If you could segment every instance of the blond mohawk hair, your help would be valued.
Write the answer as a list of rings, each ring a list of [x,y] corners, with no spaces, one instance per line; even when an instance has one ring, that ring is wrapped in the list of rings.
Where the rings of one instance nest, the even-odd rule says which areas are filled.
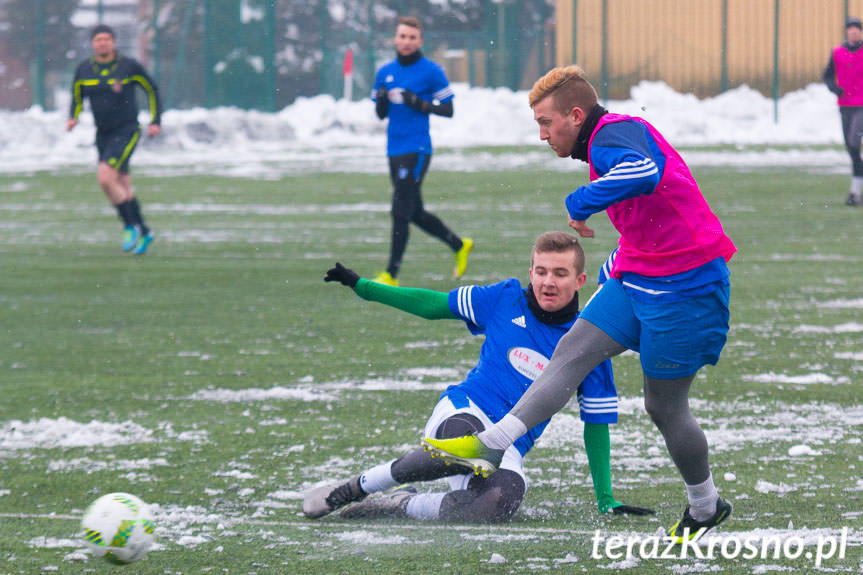
[[[597,103],[597,94],[595,89],[587,79],[584,70],[575,64],[564,67],[555,67],[534,83],[529,95],[529,102],[531,109],[539,102],[549,96],[553,97],[555,110],[563,114],[568,114],[573,107],[580,107],[588,114]]]

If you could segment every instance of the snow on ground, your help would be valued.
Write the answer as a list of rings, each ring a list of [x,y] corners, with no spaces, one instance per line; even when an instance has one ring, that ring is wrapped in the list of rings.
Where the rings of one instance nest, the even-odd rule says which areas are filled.
[[[847,384],[851,383],[850,379],[844,376],[834,377],[821,373],[813,373],[794,376],[770,372],[765,374],[747,375],[742,376],[742,381],[749,381],[759,383],[784,383],[801,385],[818,384],[828,384],[832,385],[841,384]]]
[[[370,100],[348,102],[323,95],[300,99],[275,114],[233,108],[170,110],[163,115],[164,133],[156,139],[144,138],[134,156],[134,166],[143,173],[165,176],[200,173],[273,180],[287,174],[313,171],[385,173],[385,123],[376,118]],[[687,147],[724,146],[724,150],[689,149],[683,152],[686,160],[695,165],[749,166],[806,165],[825,171],[848,171],[848,158],[841,146],[841,127],[835,99],[823,85],[815,84],[786,95],[778,101],[778,122],[774,122],[774,102],[744,85],[707,100],[676,92],[662,82],[643,82],[632,88],[629,100],[606,102],[610,111],[641,116],[654,123],[673,145]],[[435,157],[436,169],[462,171],[482,169],[508,170],[532,167],[555,170],[583,169],[578,162],[560,161],[539,139],[525,91],[479,88],[455,84],[455,118],[432,118],[432,139],[439,150]],[[93,117],[85,111],[76,130],[65,133],[65,111],[43,111],[36,107],[24,112],[0,111],[0,152],[4,157],[0,172],[11,173],[65,169],[90,170],[95,164]],[[478,146],[525,146],[536,145],[536,151],[505,153],[469,150]],[[141,111],[141,123],[150,121],[146,112]],[[804,149],[816,145],[823,149]]]
[[[131,421],[117,422],[107,422],[93,421],[82,423],[63,417],[54,419],[50,418],[41,418],[29,421],[11,420],[3,423],[0,429],[0,458],[15,456],[15,452],[32,449],[44,449],[99,446],[107,447],[157,441],[161,438],[182,441],[190,441],[201,442],[206,441],[207,432],[202,430],[190,432],[175,432],[172,424],[167,422],[160,424],[158,430],[147,429]]]
[[[301,100],[275,114],[233,109],[167,111],[163,138],[144,141],[135,157],[136,171],[157,175],[212,173],[239,177],[276,178],[286,174],[325,170],[384,173],[385,124],[376,120],[370,102],[343,102],[320,96]],[[844,173],[848,170],[834,98],[820,84],[786,95],[779,103],[779,123],[773,122],[773,102],[744,86],[705,101],[672,91],[662,83],[643,83],[633,88],[630,100],[607,103],[611,111],[641,115],[655,124],[674,145],[690,147],[683,154],[691,164],[745,166],[811,165],[820,170]],[[456,118],[432,120],[434,142],[441,148],[435,159],[436,169],[451,170],[541,168],[559,170],[584,170],[577,162],[560,161],[539,141],[525,92],[456,86]],[[863,423],[863,408],[824,404],[795,405],[776,403],[766,412],[753,402],[723,403],[693,399],[693,408],[702,416],[713,452],[740,450],[752,445],[777,444],[771,458],[800,461],[831,456],[826,439],[861,444],[851,432]],[[86,113],[76,131],[64,133],[64,113],[34,109],[21,113],[0,112],[0,172],[10,174],[41,170],[91,170],[95,162],[92,117]],[[133,423],[44,419],[4,422],[0,430],[0,458],[18,457],[30,450],[68,447],[125,445],[170,439],[206,442],[206,431],[175,432],[169,423],[152,430]],[[403,390],[441,390],[461,379],[456,369],[416,368],[387,376],[372,375],[358,382],[314,382],[310,378],[241,390],[206,388],[181,400],[222,402],[347,401],[351,394]],[[152,502],[160,539],[190,548],[231,534],[237,522],[267,524],[264,519],[215,515],[202,507],[181,507],[167,502]],[[615,463],[639,481],[639,472],[668,466],[667,455],[639,427],[645,420],[641,397],[622,397],[620,410],[622,423],[612,435]],[[253,474],[233,461],[215,474],[248,483],[236,493],[264,517],[268,508],[293,508],[312,483],[256,495]],[[52,460],[45,473],[92,472],[107,468],[143,472],[138,481],[150,481],[167,462],[163,459],[114,460],[82,458]],[[148,204],[150,212],[183,210],[246,215],[272,214],[276,210],[317,210],[386,211],[388,204],[299,207],[248,205]],[[425,544],[411,525],[321,532],[322,540],[364,545]],[[554,418],[534,452],[538,456],[567,444],[578,464],[581,424],[575,411]],[[798,374],[754,373],[744,377],[754,385],[844,385],[852,382],[814,370]],[[785,481],[757,480],[751,490],[776,496],[821,488],[817,478],[790,477]],[[788,530],[725,531],[741,538],[800,537],[808,547],[833,532],[789,526]],[[537,530],[502,525],[490,534],[482,527],[461,527],[464,538],[477,542],[534,537]],[[234,229],[214,240],[210,230],[199,230],[210,241],[234,241],[240,236],[252,241],[281,241],[286,229]],[[21,210],[59,209],[74,212],[77,207],[45,201],[42,206],[25,179],[0,187],[4,194],[28,193]],[[863,330],[858,322],[830,326],[800,325],[794,334],[855,334]],[[31,539],[30,546],[75,548],[64,561],[87,561],[76,539]],[[353,459],[333,458],[320,464],[320,478],[356,472]],[[529,561],[543,568],[549,563],[572,563],[575,557],[516,559],[492,555],[488,563]],[[820,308],[861,309],[863,299],[818,301]],[[469,149],[475,146],[532,146],[537,149],[512,153]],[[672,572],[711,571],[714,565],[670,565]],[[38,227],[20,241],[51,241],[50,233]],[[411,444],[378,446],[382,458],[403,452]],[[638,569],[638,559],[603,564],[608,569]],[[861,353],[835,353],[835,358],[862,362]],[[213,498],[223,495],[220,490],[201,485],[202,493]],[[194,350],[180,355],[204,362],[209,357]],[[285,423],[269,416],[256,423],[262,426]],[[852,532],[849,542],[863,545],[863,533]],[[435,347],[439,342],[416,341],[413,347]],[[564,536],[575,531],[561,529],[541,531]],[[562,481],[539,475],[535,484]],[[727,483],[737,485],[735,473],[724,473]],[[17,203],[4,203],[5,212],[15,212]],[[291,445],[285,451],[303,451],[304,445]],[[2,497],[16,497],[9,489],[0,491]],[[11,229],[15,222],[7,220],[0,228]],[[539,504],[524,512],[542,513]],[[757,496],[738,491],[739,499]],[[795,254],[779,254],[775,257],[801,258]]]
[[[86,423],[80,423],[64,417],[56,419],[43,418],[26,422],[15,420],[5,422],[0,430],[0,457],[16,450],[39,448],[44,449],[89,446],[113,446],[136,443],[144,443],[153,441],[153,432],[131,421],[112,423],[93,421]]]

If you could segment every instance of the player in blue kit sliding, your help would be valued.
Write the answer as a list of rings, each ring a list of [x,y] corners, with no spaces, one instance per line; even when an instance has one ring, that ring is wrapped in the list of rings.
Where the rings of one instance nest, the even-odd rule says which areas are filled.
[[[515,277],[496,284],[464,286],[447,293],[415,288],[392,287],[366,280],[339,264],[328,271],[325,281],[336,281],[353,288],[362,299],[376,301],[427,319],[462,319],[472,334],[485,336],[478,363],[459,385],[450,386],[442,395],[425,427],[426,435],[443,438],[478,432],[493,424],[515,404],[547,362],[559,340],[569,329],[578,316],[578,290],[585,282],[583,250],[575,237],[563,232],[546,232],[537,239],[531,252],[530,283],[525,290]],[[450,465],[421,449],[371,468],[346,481],[311,489],[304,498],[303,511],[308,518],[319,518],[351,503],[340,515],[349,518],[405,518],[461,522],[507,522],[517,510],[527,489],[522,460],[548,424],[545,420],[527,431],[505,453],[499,470],[488,478],[473,474],[469,467]],[[578,397],[588,458],[600,512],[647,514],[652,510],[619,504],[612,495],[608,423],[617,422],[617,396],[609,360],[597,366],[579,388]],[[371,493],[382,492],[405,483],[434,480],[447,477],[452,491],[420,494],[411,489],[401,489],[380,497],[365,499]]]
[[[429,116],[433,114],[445,117],[453,117],[453,92],[441,67],[424,57],[420,49],[423,43],[421,22],[413,17],[400,18],[394,40],[397,58],[381,67],[376,75],[372,96],[379,119],[389,118],[387,129],[387,153],[393,189],[391,251],[387,269],[373,279],[377,282],[395,286],[408,240],[410,222],[447,244],[455,255],[454,277],[458,278],[465,274],[469,253],[474,243],[468,238],[461,238],[453,232],[435,215],[425,210],[421,193],[421,186],[432,157],[432,146],[429,129]]]

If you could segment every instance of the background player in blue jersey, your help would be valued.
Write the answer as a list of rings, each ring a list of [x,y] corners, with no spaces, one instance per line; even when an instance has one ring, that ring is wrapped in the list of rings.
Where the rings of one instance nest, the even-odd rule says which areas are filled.
[[[453,94],[444,71],[435,63],[424,57],[420,49],[423,43],[421,22],[412,16],[399,19],[394,42],[398,58],[381,67],[376,74],[372,97],[376,104],[376,113],[381,120],[389,116],[387,152],[393,189],[391,251],[388,267],[373,280],[390,285],[398,285],[397,277],[408,240],[410,222],[447,244],[455,254],[454,277],[461,277],[466,270],[468,255],[474,242],[467,238],[461,238],[453,232],[435,215],[425,210],[421,193],[421,186],[432,157],[432,147],[429,129],[429,114],[453,117]]]
[[[124,225],[123,251],[132,251],[136,254],[145,254],[154,237],[142,216],[141,209],[132,186],[129,170],[130,158],[140,138],[141,130],[138,121],[138,106],[136,101],[135,86],[141,87],[147,94],[151,121],[147,131],[150,137],[160,134],[161,105],[156,85],[142,65],[134,59],[119,55],[115,49],[114,32],[108,25],[100,24],[91,31],[92,57],[80,63],[76,69],[72,89],[72,98],[67,130],[76,127],[85,97],[89,99],[97,130],[96,141],[99,156],[98,181],[105,194],[118,213]]]
[[[515,277],[492,285],[463,286],[448,293],[421,289],[392,287],[366,280],[339,264],[327,272],[326,281],[336,281],[353,288],[362,299],[380,302],[427,319],[461,319],[474,335],[485,335],[478,363],[459,385],[450,386],[442,395],[426,425],[424,433],[443,438],[478,432],[495,422],[515,404],[547,362],[559,339],[569,330],[578,315],[578,290],[585,282],[583,250],[575,237],[565,232],[546,232],[537,239],[531,252],[530,283],[526,290]],[[523,458],[548,424],[546,420],[531,429],[506,451],[500,470],[488,477],[473,475],[468,467],[447,464],[421,449],[369,469],[351,479],[311,490],[303,501],[303,513],[314,519],[354,502],[341,513],[344,518],[407,517],[417,519],[469,522],[497,522],[509,520],[519,507],[527,487],[522,465]],[[578,396],[586,449],[600,512],[647,514],[652,510],[623,505],[613,499],[611,480],[608,423],[617,422],[617,397],[609,360],[596,367],[579,388]],[[404,483],[433,480],[448,477],[452,491],[422,494],[404,488],[382,497],[365,499],[368,494],[384,491]]]

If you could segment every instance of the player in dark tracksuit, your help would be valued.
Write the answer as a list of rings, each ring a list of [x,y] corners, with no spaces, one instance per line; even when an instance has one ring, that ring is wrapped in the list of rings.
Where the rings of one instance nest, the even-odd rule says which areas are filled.
[[[863,138],[863,49],[863,22],[858,18],[849,18],[846,24],[846,42],[834,48],[822,78],[829,89],[837,96],[846,148],[852,161],[852,178],[849,195],[845,205],[855,206],[861,203],[861,191],[863,191],[863,159],[861,159],[861,138]]]
[[[159,134],[162,109],[156,84],[138,61],[118,54],[115,49],[113,29],[100,23],[91,33],[91,42],[94,55],[77,66],[72,87],[72,98],[67,130],[76,127],[85,97],[89,99],[97,130],[96,141],[99,157],[98,181],[108,199],[116,209],[124,225],[123,251],[132,251],[136,254],[144,254],[154,237],[142,216],[140,206],[134,193],[129,172],[129,160],[140,138],[141,129],[138,123],[138,107],[135,97],[135,86],[141,87],[147,95],[151,120],[148,133],[151,137]]]

